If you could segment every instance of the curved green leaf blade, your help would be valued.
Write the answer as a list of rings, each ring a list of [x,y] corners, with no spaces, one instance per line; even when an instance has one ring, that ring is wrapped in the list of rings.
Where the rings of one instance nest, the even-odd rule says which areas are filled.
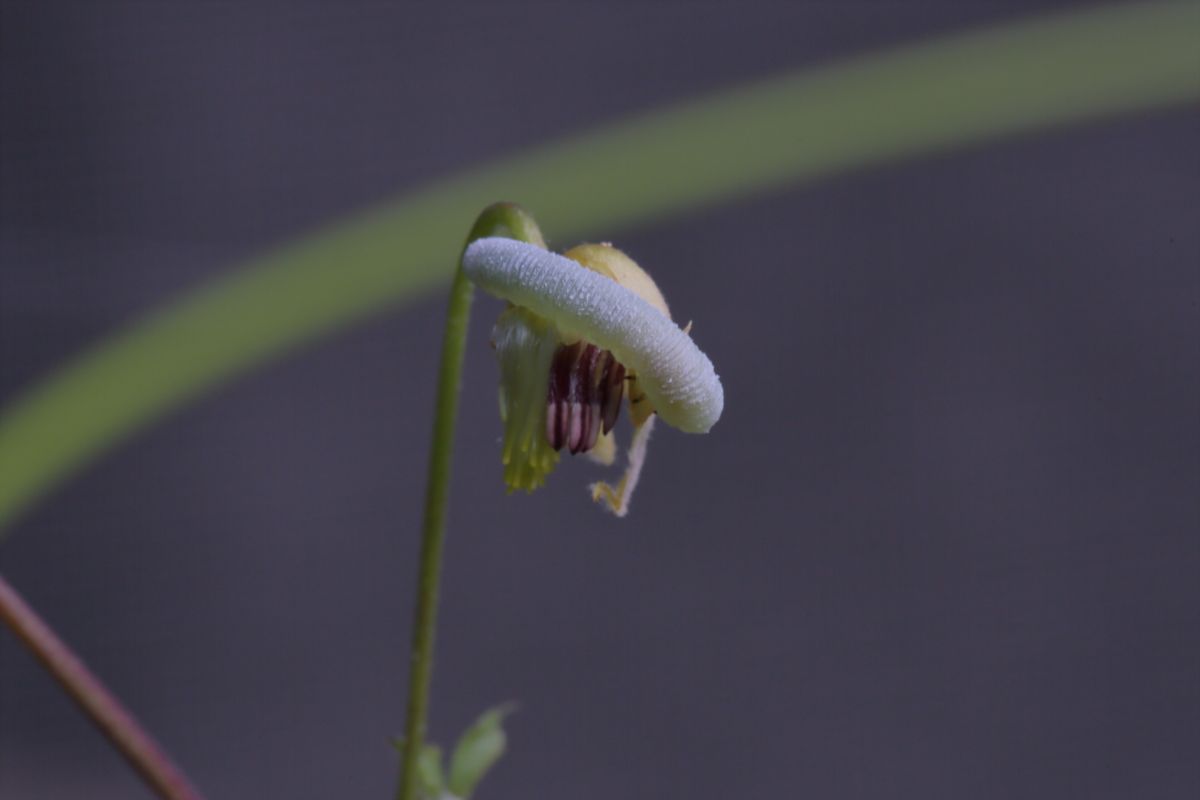
[[[1200,94],[1200,6],[1196,3],[1145,3],[1101,8],[962,34],[772,79],[598,129],[441,182],[255,260],[87,350],[11,403],[0,416],[0,535],[36,500],[107,449],[210,388],[289,349],[436,286],[451,275],[463,226],[484,206],[499,199],[517,199],[562,241],[590,233],[609,237],[619,228],[785,184],[1009,134],[1195,100]]]

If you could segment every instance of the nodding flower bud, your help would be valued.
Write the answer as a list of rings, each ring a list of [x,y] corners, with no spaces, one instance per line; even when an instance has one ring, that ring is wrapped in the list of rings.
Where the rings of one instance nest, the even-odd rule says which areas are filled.
[[[623,517],[640,471],[654,415],[684,432],[705,433],[716,423],[724,407],[723,389],[711,362],[673,321],[658,287],[632,259],[609,245],[581,245],[561,256],[512,239],[484,237],[467,247],[462,263],[465,275],[478,286],[512,304],[501,316],[492,337],[501,364],[501,413],[505,424],[504,473],[510,490],[538,488],[557,462],[558,451],[565,446],[573,454],[584,452],[610,464],[614,450],[611,434],[623,396],[628,396],[634,433],[628,469],[617,487],[596,483],[591,494]]]

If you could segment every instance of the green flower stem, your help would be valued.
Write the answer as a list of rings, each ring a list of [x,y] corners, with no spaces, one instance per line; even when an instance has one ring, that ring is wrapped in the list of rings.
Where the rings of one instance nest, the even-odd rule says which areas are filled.
[[[6,404],[0,416],[0,538],[31,505],[98,456],[210,389],[293,348],[442,284],[448,276],[441,255],[459,239],[458,221],[499,196],[518,197],[563,239],[615,234],[623,228],[780,186],[819,179],[836,173],[1057,126],[1197,101],[1200,95],[1200,3],[1176,2],[1101,6],[958,33],[764,80],[597,128],[447,179],[250,261],[96,344]],[[747,278],[768,282],[766,271]]]
[[[404,751],[397,793],[398,800],[417,800],[418,762],[425,739],[435,637],[438,594],[453,446],[463,363],[474,287],[463,273],[460,254],[459,265],[451,285],[439,372],[428,473],[413,635]],[[477,219],[463,247],[480,238],[503,235],[545,248],[545,242],[535,221],[520,207],[510,203],[497,203],[486,208]]]
[[[161,748],[87,667],[37,614],[4,578],[0,575],[0,618],[32,653],[139,774],[153,792],[165,800],[200,800],[201,796]]]

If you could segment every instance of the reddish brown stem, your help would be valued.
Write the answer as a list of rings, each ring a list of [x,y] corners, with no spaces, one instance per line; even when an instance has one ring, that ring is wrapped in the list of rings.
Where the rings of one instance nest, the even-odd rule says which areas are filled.
[[[17,591],[0,575],[0,617],[109,740],[158,796],[167,800],[202,800],[200,794],[132,715],[23,599]]]

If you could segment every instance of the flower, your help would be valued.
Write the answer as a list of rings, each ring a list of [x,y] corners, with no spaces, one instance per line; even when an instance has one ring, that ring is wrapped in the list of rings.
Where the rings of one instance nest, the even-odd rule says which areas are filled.
[[[500,410],[505,429],[502,461],[509,490],[538,488],[556,464],[562,447],[611,465],[616,451],[611,431],[619,414],[622,397],[628,397],[633,433],[627,470],[615,487],[602,482],[591,485],[592,498],[624,517],[639,477],[655,416],[684,432],[705,433],[716,423],[723,409],[723,389],[710,360],[697,347],[687,332],[672,322],[665,300],[650,277],[627,255],[607,244],[581,245],[560,256],[533,245],[506,238],[483,238],[472,243],[463,254],[463,271],[473,283],[511,303],[497,321],[492,338],[501,369]]]

